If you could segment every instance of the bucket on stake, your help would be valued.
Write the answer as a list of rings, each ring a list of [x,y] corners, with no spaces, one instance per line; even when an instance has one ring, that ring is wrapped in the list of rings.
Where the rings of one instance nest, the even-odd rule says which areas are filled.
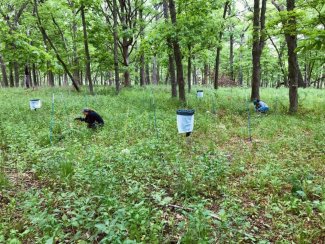
[[[197,90],[197,98],[203,98],[204,95],[203,90]]]
[[[178,132],[181,133],[186,133],[186,137],[190,136],[191,132],[193,131],[194,125],[194,115],[195,111],[193,110],[177,110],[176,115],[177,113],[177,122]]]
[[[39,99],[31,99],[30,102],[30,108],[31,110],[35,110],[36,112],[36,109],[40,109],[42,104],[41,105],[41,100]]]

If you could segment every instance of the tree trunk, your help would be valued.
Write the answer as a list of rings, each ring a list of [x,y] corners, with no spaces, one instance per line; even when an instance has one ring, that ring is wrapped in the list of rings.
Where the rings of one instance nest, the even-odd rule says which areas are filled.
[[[204,65],[203,74],[202,85],[207,85],[208,81],[208,65],[206,62]]]
[[[158,73],[157,68],[157,62],[156,57],[155,55],[152,59],[152,83],[156,85],[158,85],[157,74]]]
[[[80,9],[81,11],[82,24],[83,28],[84,43],[86,62],[86,80],[88,80],[89,90],[91,95],[94,95],[92,78],[91,77],[91,71],[90,62],[91,62],[89,50],[88,43],[88,39],[86,22],[85,17],[85,8],[83,4]]]
[[[80,78],[79,73],[80,75],[79,64],[79,59],[77,49],[77,33],[78,27],[76,19],[75,21],[75,16],[73,17],[72,26],[72,32],[73,50],[73,68],[72,73],[73,71],[73,76],[77,84],[78,83],[80,86]],[[65,85],[67,85],[66,83]]]
[[[140,86],[144,86],[145,84],[145,60],[143,52],[140,57]]]
[[[244,44],[244,33],[241,33],[240,36],[240,46],[239,63],[239,73],[238,77],[240,86],[243,86],[243,69],[242,65],[243,59],[242,48]]]
[[[118,26],[117,13],[118,9],[117,8],[117,4],[116,0],[113,0],[113,20],[114,22],[113,27],[114,45],[114,63],[115,81],[116,93],[118,94],[120,90],[119,72],[118,53]]]
[[[15,87],[19,87],[19,79],[20,81],[19,76],[19,65],[17,61],[14,61],[14,73],[15,83]]]
[[[68,83],[68,77],[67,73],[64,73],[63,78],[63,82],[65,86],[66,86],[70,85]],[[79,75],[78,74],[78,76],[79,76]]]
[[[284,70],[286,70],[285,63],[284,63],[282,58],[283,52],[283,48],[281,45],[280,50],[278,48],[274,42],[271,36],[269,36],[269,38],[278,55],[278,64],[283,76],[284,82],[283,82],[286,87],[288,86],[288,82],[287,77],[288,75],[286,71]]]
[[[175,72],[175,65],[174,61],[173,52],[172,40],[170,36],[167,36],[167,41],[168,51],[167,49],[168,55],[168,72],[170,76],[171,90],[172,97],[177,97],[177,82]],[[163,8],[165,21],[167,24],[169,19],[168,12],[168,4],[167,0],[163,0]]]
[[[295,50],[297,46],[296,25],[296,20],[295,15],[291,15],[288,21],[288,26],[290,26],[290,33],[286,35],[286,39],[288,50],[288,66],[289,88],[289,103],[290,101],[289,112],[293,113],[297,112],[298,108],[298,76],[297,55],[295,51]],[[290,14],[290,11],[294,11],[295,7],[295,0],[287,0],[287,10]]]
[[[9,67],[9,79],[10,87],[14,87],[14,79],[13,70],[13,66],[12,62],[10,62]]]
[[[33,86],[36,87],[38,86],[38,83],[36,71],[36,67],[35,63],[33,63],[32,68],[32,72],[33,82]]]
[[[169,73],[167,69],[165,79],[165,83],[163,83],[167,86],[169,84],[168,79],[169,81]]]
[[[146,83],[148,86],[151,82],[150,81],[150,70],[148,62],[146,65],[146,71],[145,69],[146,73]]]
[[[253,62],[252,77],[252,83],[251,100],[258,99],[260,99],[259,89],[260,85],[260,77],[261,73],[260,60],[265,41],[264,38],[265,20],[266,4],[266,0],[262,0],[262,7],[260,12],[260,1],[258,0],[254,0],[254,5],[253,28],[253,39],[252,58]]]
[[[47,76],[48,80],[48,84],[52,87],[56,86],[55,85],[54,79],[54,75],[52,71],[50,69],[48,72],[48,78]]]
[[[196,66],[194,64],[193,70],[193,75],[192,73],[193,77],[192,80],[193,78],[193,84],[197,85],[197,79],[196,70]]]
[[[129,70],[129,47],[127,43],[127,39],[125,38],[123,38],[123,45],[122,49],[123,53],[123,62],[125,70],[124,73],[124,86],[127,87],[131,86],[130,75],[128,68]]]
[[[170,77],[171,89],[172,98],[173,97],[177,97],[177,83],[175,71],[175,67],[174,58],[172,54],[169,54],[169,59],[168,57],[169,63],[168,68]]]
[[[43,38],[48,41],[50,45],[54,51],[56,55],[57,60],[60,62],[63,67],[65,71],[68,75],[72,81],[73,84],[75,88],[79,93],[80,90],[78,84],[74,79],[69,70],[67,66],[59,54],[57,49],[55,47],[51,40],[48,36],[45,30],[42,25],[40,17],[38,11],[37,4],[37,0],[34,0],[34,7],[37,18],[38,26],[42,34]]]
[[[298,87],[306,87],[306,83],[304,82],[302,74],[299,66],[298,59],[296,59],[295,62],[296,70],[298,73]],[[285,11],[284,10],[284,6],[280,4],[279,4],[274,0],[272,0],[272,4],[276,7],[279,12]],[[285,33],[285,37],[286,39],[289,38],[290,40],[290,33],[286,32],[288,33]],[[287,24],[283,18],[282,22],[283,26],[286,26]],[[287,7],[288,5],[288,0],[287,2]],[[289,85],[290,87],[290,84]]]
[[[187,73],[188,89],[188,93],[192,92],[191,91],[191,68],[192,70],[191,64],[192,66],[191,57],[191,47],[189,44],[188,49],[189,53],[188,58],[188,69]]]
[[[129,69],[128,71],[129,61],[129,50],[130,42],[127,37],[124,36],[122,39],[122,48],[123,64],[125,69],[124,74],[124,86],[127,87],[131,85],[130,78]],[[120,0],[120,7],[121,11],[120,16],[122,26],[122,30],[125,32],[128,30],[127,19],[128,16],[126,2],[125,0]]]
[[[144,86],[145,84],[145,59],[143,50],[140,50],[141,54],[140,55],[140,86]],[[139,19],[141,24],[140,27],[140,38],[142,42],[144,39],[144,33],[143,16],[143,10],[144,9],[140,8],[139,13]]]
[[[233,82],[235,80],[234,77],[234,70],[233,66],[234,60],[234,53],[233,49],[234,45],[234,40],[232,31],[231,29],[230,37],[230,41],[229,39],[230,45],[230,52],[229,57],[230,73],[230,78]]]
[[[178,42],[177,33],[173,40],[174,54],[176,64],[177,76],[178,85],[179,91],[179,99],[184,102],[186,101],[185,92],[185,87],[183,73],[182,56],[180,47]],[[174,26],[175,26],[177,22],[176,15],[176,10],[174,0],[169,0],[169,7],[171,18],[171,20]]]
[[[222,41],[223,31],[223,25],[221,28],[221,32],[220,30],[218,38],[219,43],[217,48],[217,52],[215,62],[215,70],[214,85],[214,89],[218,89],[218,79],[219,75],[220,57],[221,45]],[[225,20],[226,15],[229,3],[229,1],[226,1],[224,6],[223,19]]]
[[[52,88],[54,85],[54,81],[53,74],[51,70],[51,62],[49,61],[47,61],[47,85],[51,86]],[[41,32],[43,39],[43,40],[47,54],[49,52],[49,48],[47,42],[47,36],[45,32],[45,29],[44,32],[42,30]],[[35,0],[35,4],[37,4],[36,1],[37,0]],[[36,6],[35,9],[36,11]]]
[[[9,86],[7,74],[6,70],[6,66],[1,55],[0,56],[0,62],[2,74],[3,83],[5,87],[8,87]]]
[[[25,65],[25,86],[27,89],[30,88],[31,80],[30,71],[28,65]]]

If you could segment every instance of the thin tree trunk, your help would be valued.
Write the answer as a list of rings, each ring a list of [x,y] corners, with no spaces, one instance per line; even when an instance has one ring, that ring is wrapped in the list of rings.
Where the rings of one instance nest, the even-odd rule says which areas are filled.
[[[297,55],[295,51],[295,50],[297,46],[296,25],[296,20],[295,15],[291,15],[288,21],[288,25],[290,26],[290,34],[286,34],[286,39],[288,50],[288,67],[289,75],[288,73],[289,81],[289,100],[290,104],[289,108],[289,112],[293,113],[297,112],[298,108],[298,72],[297,59]],[[295,9],[295,0],[287,0],[287,10],[289,13]]]
[[[140,86],[144,86],[145,84],[145,59],[143,50],[141,50],[140,61]],[[144,32],[143,15],[143,10],[141,7],[139,11],[140,29],[140,38],[142,42],[144,39]]]
[[[145,60],[143,52],[140,57],[140,86],[144,86],[145,84]]]
[[[89,90],[91,95],[94,95],[93,84],[91,75],[91,71],[90,62],[91,62],[89,50],[88,43],[88,39],[86,22],[85,17],[85,7],[83,4],[80,9],[81,11],[82,24],[83,28],[84,43],[86,62],[86,80],[88,80]]]
[[[281,51],[282,49],[280,46],[280,51],[274,42],[271,36],[269,36],[269,38],[278,55],[278,64],[283,76],[284,81],[284,85],[287,86],[288,86],[288,82],[287,77],[288,75],[286,71],[285,70],[285,63],[284,63],[282,58],[283,52]]]
[[[122,48],[123,54],[123,58],[124,62],[123,63],[125,67],[124,76],[124,86],[126,87],[131,86],[130,76],[129,67],[129,47],[127,43],[127,39],[125,38],[124,37],[123,43],[124,43]]]
[[[258,99],[260,99],[259,89],[260,85],[260,79],[261,73],[260,60],[265,41],[263,32],[265,28],[265,20],[266,4],[266,0],[262,0],[262,4],[261,13],[260,12],[260,0],[254,0],[254,6],[253,29],[253,39],[252,58],[253,62],[252,77],[252,81],[251,100]]]
[[[68,83],[68,77],[67,73],[64,73],[63,78],[63,82],[65,86],[66,86],[70,85]]]
[[[32,72],[33,82],[33,86],[36,87],[38,86],[38,83],[36,71],[36,66],[34,62],[32,65]]]
[[[197,85],[197,80],[196,71],[196,67],[194,64],[193,71],[193,75],[192,73],[193,77],[192,80],[193,78],[193,84]]]
[[[171,89],[172,98],[173,97],[177,97],[177,83],[175,71],[175,67],[174,58],[172,54],[169,54],[169,59],[168,57],[169,63],[168,68],[170,77]]]
[[[150,70],[148,62],[146,65],[146,70],[145,68],[146,74],[146,83],[148,86],[151,82],[150,81]]]
[[[169,75],[169,74],[168,70],[167,70],[165,78],[165,85],[168,85]]]
[[[242,48],[244,44],[244,35],[247,30],[249,26],[248,26],[243,33],[240,34],[240,46],[239,63],[239,73],[238,77],[240,86],[243,86],[243,66],[242,68],[243,57]]]
[[[113,27],[114,45],[114,63],[115,81],[116,93],[118,94],[120,90],[119,71],[118,52],[118,24],[117,13],[118,9],[117,8],[117,4],[116,0],[113,0],[113,20],[114,22]]]
[[[130,43],[127,37],[123,36],[122,41],[122,48],[123,64],[125,69],[124,74],[124,86],[127,87],[131,85],[130,78],[130,74],[128,69],[129,67],[129,49]],[[120,17],[123,31],[127,31],[128,27],[127,22],[127,10],[126,1],[124,0],[120,0],[120,6],[121,12]]]
[[[8,87],[9,86],[7,74],[6,70],[6,66],[1,55],[0,56],[0,62],[2,74],[3,83],[5,87]]]
[[[19,80],[20,82],[19,75],[19,65],[17,61],[14,61],[14,73],[15,83],[15,87],[19,87]]]
[[[230,73],[230,78],[233,82],[235,80],[234,77],[234,69],[233,65],[234,61],[234,53],[233,49],[234,45],[234,40],[232,30],[231,30],[229,42],[230,42],[230,52],[229,57]]]
[[[178,41],[177,34],[174,38],[173,42],[174,52],[175,61],[176,63],[177,77],[179,92],[179,99],[184,102],[186,101],[185,90],[185,84],[184,80],[183,73],[182,56],[180,47]],[[171,18],[173,25],[176,25],[177,21],[176,14],[176,10],[174,0],[169,0],[169,7]]]
[[[9,79],[10,87],[14,87],[15,86],[14,81],[13,68],[13,64],[14,63],[10,62],[9,67]]]
[[[192,63],[191,60],[192,62],[191,57],[191,47],[189,44],[188,49],[189,53],[188,58],[188,69],[187,73],[188,89],[188,93],[192,92],[191,91],[191,72],[192,66],[191,68]]]
[[[208,65],[206,62],[204,65],[203,74],[202,85],[207,85],[208,81]]]
[[[47,76],[48,80],[48,84],[52,87],[54,87],[55,86],[54,75],[52,71],[50,69],[48,72],[48,78]]]
[[[74,80],[75,78],[76,83],[80,84],[80,79],[79,72],[80,74],[79,65],[79,59],[77,49],[77,31],[78,27],[77,22],[74,14],[72,22],[72,29],[73,53],[73,71],[72,69]]]
[[[47,85],[51,86],[52,88],[54,85],[54,81],[53,74],[51,70],[51,62],[49,61],[47,61]],[[47,41],[46,33],[43,33],[46,31],[44,29],[44,32],[42,30],[41,32],[43,40],[45,46],[46,52],[49,52],[49,49]],[[36,14],[36,6],[34,9],[34,10]],[[36,0],[35,3],[36,5]]]
[[[167,36],[167,43],[168,51],[167,49],[168,55],[168,71],[170,78],[171,87],[171,91],[172,97],[177,97],[177,82],[175,72],[175,65],[174,61],[173,52],[172,40],[170,36]],[[169,20],[168,9],[168,4],[167,0],[163,0],[163,8],[165,21],[167,24]]]
[[[306,87],[306,83],[304,82],[302,74],[298,61],[298,59],[296,59],[295,63],[297,74],[298,72],[298,87]],[[278,3],[274,0],[272,0],[272,4],[276,7],[279,12],[281,12],[285,10],[283,5],[282,5]],[[286,40],[288,37],[290,40],[289,32],[285,33],[285,35]],[[283,18],[282,22],[283,26],[286,26],[287,24],[285,20]],[[287,3],[288,5],[288,2]],[[290,84],[289,85],[290,87]]]
[[[25,86],[27,89],[30,88],[31,83],[31,79],[30,72],[28,65],[26,63],[25,68],[25,73],[24,71],[25,75]]]
[[[157,63],[156,56],[153,56],[152,61],[152,83],[156,85],[158,84],[157,75]]]
[[[37,0],[34,0],[35,13],[36,13],[37,18],[38,22],[38,26],[40,30],[41,31],[43,36],[47,39],[50,45],[54,51],[58,60],[61,64],[71,80],[75,88],[79,93],[80,90],[78,84],[74,79],[74,77],[73,77],[68,69],[67,65],[65,63],[62,59],[54,45],[51,40],[47,35],[45,30],[42,25],[40,17],[38,11],[37,4]]]
[[[217,48],[217,52],[215,62],[215,70],[214,85],[214,89],[218,89],[218,83],[220,60],[220,55],[221,47],[223,32],[223,27],[222,27],[220,32],[219,33],[218,39],[219,43]],[[223,15],[223,19],[225,19],[226,16],[229,3],[229,1],[225,2]]]

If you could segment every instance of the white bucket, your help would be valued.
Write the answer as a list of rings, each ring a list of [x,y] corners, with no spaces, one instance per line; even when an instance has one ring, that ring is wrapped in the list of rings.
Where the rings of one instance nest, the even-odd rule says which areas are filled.
[[[41,100],[39,99],[34,99],[30,100],[30,108],[31,110],[35,110],[41,108]]]
[[[197,90],[197,96],[198,98],[202,98],[204,94],[203,91],[204,90]]]
[[[178,132],[181,133],[185,133],[192,132],[194,127],[194,110],[177,110],[177,122]]]

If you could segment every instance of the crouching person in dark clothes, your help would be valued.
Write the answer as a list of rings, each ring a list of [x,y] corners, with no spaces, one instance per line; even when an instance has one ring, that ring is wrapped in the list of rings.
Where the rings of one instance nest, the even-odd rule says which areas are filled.
[[[85,122],[89,125],[86,126],[89,128],[95,128],[102,127],[104,124],[104,122],[102,118],[99,114],[94,111],[90,109],[83,109],[83,113],[85,116],[85,118],[79,117],[74,119],[77,120]]]

